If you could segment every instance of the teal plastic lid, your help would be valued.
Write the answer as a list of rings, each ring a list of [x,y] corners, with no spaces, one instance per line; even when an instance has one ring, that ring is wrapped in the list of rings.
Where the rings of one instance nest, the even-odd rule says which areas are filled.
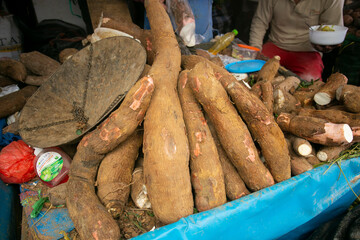
[[[259,60],[242,60],[244,61],[239,61],[232,63],[226,65],[225,67],[229,72],[234,73],[249,73],[259,71],[266,62],[267,61]]]
[[[232,30],[232,31],[235,35],[235,37],[238,33],[239,32],[235,29]]]

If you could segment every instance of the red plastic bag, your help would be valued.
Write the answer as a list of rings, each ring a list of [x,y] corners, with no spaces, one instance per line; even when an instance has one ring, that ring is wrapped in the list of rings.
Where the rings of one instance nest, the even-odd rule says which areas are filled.
[[[36,176],[36,171],[35,173],[33,162],[35,157],[34,150],[30,147],[22,140],[17,140],[19,141],[14,141],[2,149],[0,153],[0,177],[4,183],[22,183],[26,182],[30,180]]]

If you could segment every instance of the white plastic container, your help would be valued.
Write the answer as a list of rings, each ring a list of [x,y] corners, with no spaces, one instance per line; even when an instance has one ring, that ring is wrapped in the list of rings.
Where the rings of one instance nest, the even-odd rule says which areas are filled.
[[[328,26],[335,30],[336,31],[320,31],[316,30],[321,26],[319,25],[315,25],[317,26],[311,26],[309,29],[309,34],[310,42],[314,44],[323,45],[334,45],[341,44],[344,40],[345,39],[348,28],[344,26],[332,25],[321,25],[322,27],[327,26]]]

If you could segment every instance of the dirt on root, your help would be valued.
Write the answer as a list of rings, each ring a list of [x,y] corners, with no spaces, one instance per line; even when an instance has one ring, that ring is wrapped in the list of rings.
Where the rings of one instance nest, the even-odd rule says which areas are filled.
[[[156,219],[152,210],[150,209],[144,209],[144,210],[136,208],[133,203],[129,202],[128,206],[125,207],[122,215],[117,221],[119,225],[122,236],[122,239],[129,239],[137,236],[147,232],[155,228],[160,227],[164,225],[160,221]]]

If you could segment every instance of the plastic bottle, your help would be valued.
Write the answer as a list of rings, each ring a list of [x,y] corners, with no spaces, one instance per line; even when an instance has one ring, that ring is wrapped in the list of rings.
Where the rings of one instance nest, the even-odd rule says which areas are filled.
[[[54,147],[44,149],[36,148],[34,154],[37,156],[34,160],[34,168],[41,181],[46,185],[50,187],[53,187],[65,182],[69,179],[68,174],[71,162],[71,158],[63,151],[60,148]]]
[[[215,55],[219,52],[224,49],[228,46],[229,46],[232,41],[233,41],[235,37],[238,33],[239,32],[235,29],[231,31],[233,32],[229,32],[224,35],[218,40],[217,41],[208,51],[214,55]]]

